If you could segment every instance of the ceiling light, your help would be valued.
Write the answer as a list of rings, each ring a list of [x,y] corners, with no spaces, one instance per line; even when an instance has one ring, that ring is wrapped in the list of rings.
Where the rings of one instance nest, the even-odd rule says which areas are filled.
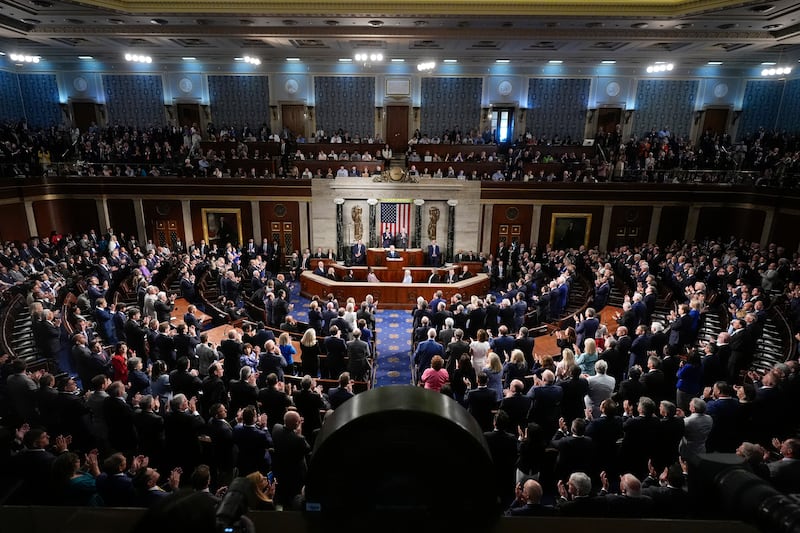
[[[92,60],[94,59],[93,56],[90,56],[82,55],[77,57],[79,58],[77,59],[82,60]]]
[[[400,63],[404,63],[405,61],[405,59],[401,58],[393,58],[392,57],[391,62]]]
[[[352,59],[350,58],[339,58],[338,61],[343,63],[347,63],[352,62]]]
[[[670,63],[662,62],[657,62],[653,65],[649,65],[646,69],[646,73],[661,73],[671,71],[674,69],[674,64]]]
[[[127,53],[124,56],[126,61],[131,62],[145,63],[148,64],[152,63],[152,57],[144,55]]]
[[[561,60],[551,60],[547,62],[550,64],[554,64],[554,65],[558,64],[562,64],[564,62]]]
[[[792,71],[792,67],[779,67],[775,68],[766,68],[761,71],[761,75],[766,77],[767,76],[782,76],[790,74]]]
[[[236,57],[235,56],[234,61],[244,61],[244,57]]]
[[[39,63],[41,58],[37,56],[18,54],[12,53],[10,56],[11,61],[22,63]]]
[[[713,66],[716,66],[721,65],[724,63],[721,61],[710,61],[706,64]]]
[[[444,59],[443,62],[447,64],[453,64],[458,62],[458,60],[456,59]]]
[[[299,62],[300,60],[300,58],[294,57],[287,57],[286,60],[288,62]]]
[[[417,65],[417,70],[421,72],[424,72],[431,71],[436,67],[436,63],[433,61],[429,61],[425,62],[422,62]]]
[[[244,56],[244,62],[257,66],[261,64],[261,62],[260,58],[256,57],[248,56]]]
[[[761,65],[766,66],[773,66],[777,64],[776,62],[772,62],[768,61],[769,62],[762,62]]]
[[[616,60],[604,60],[600,63],[607,65],[616,64]]]
[[[508,59],[498,59],[494,62],[503,64],[507,63],[510,63],[510,60]]]
[[[195,61],[196,59],[196,57],[182,57],[182,60],[185,61]]]

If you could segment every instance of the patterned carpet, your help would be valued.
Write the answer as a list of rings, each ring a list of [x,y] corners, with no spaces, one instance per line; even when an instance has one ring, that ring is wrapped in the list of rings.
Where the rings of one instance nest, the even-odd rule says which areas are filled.
[[[412,384],[411,336],[412,318],[409,311],[401,310],[380,310],[376,311],[376,346],[378,357],[374,364],[374,386]],[[307,322],[308,318],[307,312],[310,301],[299,294],[299,283],[293,283],[290,291],[289,300],[294,306],[293,314],[297,320]]]

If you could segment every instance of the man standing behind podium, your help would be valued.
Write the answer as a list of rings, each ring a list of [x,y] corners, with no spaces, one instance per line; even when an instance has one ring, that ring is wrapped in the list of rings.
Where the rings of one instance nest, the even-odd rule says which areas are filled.
[[[428,247],[428,252],[429,264],[435,267],[440,265],[441,255],[440,248],[435,239],[434,239]]]
[[[386,257],[389,259],[396,259],[401,257],[399,253],[395,248],[393,244],[389,246],[389,249]]]
[[[404,226],[397,235],[395,239],[395,244],[397,248],[404,250],[408,248],[409,239],[408,234]]]
[[[353,264],[358,265],[362,265],[366,264],[366,249],[363,242],[360,238],[352,247],[352,252]]]

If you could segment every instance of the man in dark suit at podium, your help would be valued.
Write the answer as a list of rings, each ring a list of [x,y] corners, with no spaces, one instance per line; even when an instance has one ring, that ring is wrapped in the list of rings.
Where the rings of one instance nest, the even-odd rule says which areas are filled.
[[[428,258],[430,266],[439,266],[441,263],[441,252],[440,248],[435,239],[434,239],[428,247]]]
[[[388,260],[389,259],[398,259],[401,257],[398,251],[396,250],[394,245],[390,245],[386,256]]]
[[[362,265],[366,264],[366,248],[362,240],[359,239],[352,247],[352,256],[353,264],[358,265]]]
[[[409,237],[406,228],[401,228],[400,232],[396,235],[395,242],[396,247],[403,250],[408,248],[409,241]]]

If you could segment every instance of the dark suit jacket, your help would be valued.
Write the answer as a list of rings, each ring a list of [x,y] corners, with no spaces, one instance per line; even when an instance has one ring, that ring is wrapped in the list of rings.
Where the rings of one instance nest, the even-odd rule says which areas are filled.
[[[465,397],[465,405],[478,423],[484,432],[491,431],[493,426],[493,416],[492,412],[497,405],[497,395],[495,391],[486,387],[479,387],[468,391]]]
[[[254,426],[245,426],[241,424],[232,429],[232,438],[238,449],[238,455],[237,466],[240,473],[248,472],[263,471],[269,467],[270,461],[268,450],[273,446],[273,442],[269,432]]]
[[[340,406],[340,405],[354,396],[355,395],[347,390],[346,388],[336,387],[329,389],[328,393],[328,397],[331,409],[335,409]]]
[[[556,385],[544,385],[532,387],[526,395],[533,400],[530,412],[528,416],[528,420],[539,424],[545,434],[554,434],[558,426],[558,420],[561,415],[561,403],[563,396],[563,389]]]
[[[196,416],[189,412],[169,412],[165,417],[165,432],[167,455],[168,462],[170,467],[181,466],[185,472],[191,472],[200,462],[202,450],[198,437],[202,434],[205,428],[205,421],[200,415]]]
[[[137,450],[138,436],[133,420],[133,412],[129,405],[119,398],[108,397],[104,401],[103,406],[104,416],[108,429],[109,442],[113,450],[122,452],[128,455]]]
[[[311,449],[305,437],[296,434],[279,423],[274,426],[273,433],[274,450],[273,459],[273,468],[276,478],[280,480],[275,497],[277,503],[288,504],[301,490],[304,484],[307,470],[306,456],[310,453]]]
[[[527,416],[531,406],[532,400],[528,397],[521,393],[516,393],[503,399],[500,404],[500,409],[507,413],[512,424],[524,429],[527,425]]]
[[[140,444],[137,452],[148,457],[152,463],[158,465],[163,459],[165,442],[164,425],[163,417],[151,411],[141,411],[134,413],[133,420],[139,439]]]

